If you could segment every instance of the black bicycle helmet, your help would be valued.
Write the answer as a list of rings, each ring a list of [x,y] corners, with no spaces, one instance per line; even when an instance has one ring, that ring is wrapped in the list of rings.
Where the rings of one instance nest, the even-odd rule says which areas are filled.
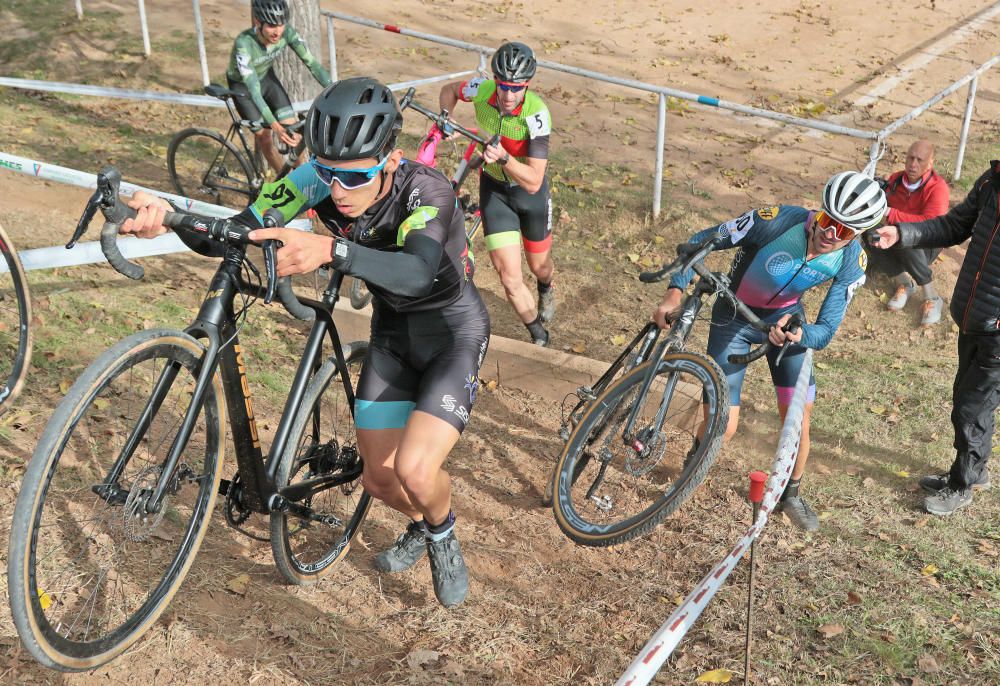
[[[497,80],[508,82],[522,82],[529,81],[536,73],[536,59],[531,48],[521,42],[509,42],[500,46],[493,55],[491,64],[493,73]]]
[[[252,0],[251,6],[252,16],[260,22],[274,26],[284,25],[290,20],[291,10],[286,0]]]
[[[374,79],[366,77],[355,77],[334,82],[317,96],[308,113],[305,128],[306,145],[315,156],[331,160],[342,161],[372,158],[382,159],[395,145],[397,135],[402,126],[402,114],[395,98],[389,88]]]

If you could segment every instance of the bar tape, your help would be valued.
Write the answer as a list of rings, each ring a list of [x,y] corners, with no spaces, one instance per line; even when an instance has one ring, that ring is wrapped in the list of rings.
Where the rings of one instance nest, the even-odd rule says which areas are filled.
[[[616,683],[616,686],[641,686],[649,683],[712,599],[764,528],[791,475],[799,445],[804,408],[812,365],[812,350],[808,349],[780,435],[779,442],[767,487],[764,493],[759,518],[736,543],[727,556],[708,573],[653,635]]]

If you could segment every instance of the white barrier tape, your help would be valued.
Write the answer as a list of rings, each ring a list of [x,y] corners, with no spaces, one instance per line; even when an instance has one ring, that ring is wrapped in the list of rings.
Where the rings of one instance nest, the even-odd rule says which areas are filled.
[[[66,250],[63,245],[18,252],[25,270],[41,269],[106,262],[98,241],[80,243],[72,250]],[[23,173],[39,178],[89,188],[96,188],[96,174],[84,172],[15,155],[0,152],[0,168]],[[168,234],[151,240],[119,238],[119,246],[124,256],[134,258],[188,251],[187,247],[176,235]],[[235,210],[132,184],[123,181],[120,188],[122,194],[131,195],[137,190],[142,190],[164,198],[189,211],[208,216],[227,217],[237,214]],[[287,224],[289,228],[312,231],[311,221],[305,219],[297,219]]]
[[[812,367],[812,350],[807,350],[805,360],[798,378],[792,400],[782,427],[775,459],[761,505],[759,518],[736,543],[727,556],[708,573],[650,639],[617,682],[615,686],[642,686],[650,682],[723,584],[765,526],[772,511],[789,480],[798,450],[804,408]]]

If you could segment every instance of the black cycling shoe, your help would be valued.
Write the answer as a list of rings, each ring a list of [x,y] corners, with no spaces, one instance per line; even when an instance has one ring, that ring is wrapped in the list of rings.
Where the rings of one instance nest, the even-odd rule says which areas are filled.
[[[378,570],[385,572],[401,572],[411,568],[425,553],[427,549],[425,528],[422,522],[411,522],[404,533],[399,536],[392,547],[376,555],[374,565]]]
[[[550,339],[550,335],[547,330],[543,330],[545,334],[543,338],[534,338],[533,336],[532,342],[536,345],[542,347],[547,347],[549,343]]]
[[[427,541],[426,546],[429,554],[435,595],[441,604],[449,608],[459,605],[465,600],[468,592],[468,573],[461,551],[459,543],[452,530],[446,537],[438,541]]]
[[[933,494],[938,492],[948,487],[949,483],[949,473],[946,472],[942,474],[930,475],[920,478],[919,485],[926,491]],[[972,486],[972,490],[989,490],[991,486],[990,476],[988,468],[984,467],[981,472],[979,479]]]
[[[809,532],[813,532],[819,530],[819,522],[818,517],[805,500],[798,496],[785,498],[779,501],[776,510],[783,512],[787,515],[794,525],[803,530]]]

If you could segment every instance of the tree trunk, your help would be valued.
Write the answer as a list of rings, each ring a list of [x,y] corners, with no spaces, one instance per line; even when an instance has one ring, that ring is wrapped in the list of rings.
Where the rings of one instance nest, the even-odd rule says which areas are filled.
[[[274,68],[277,76],[293,102],[310,100],[317,95],[321,87],[292,50],[286,49],[275,63]],[[319,0],[288,0],[291,11],[291,19],[290,23],[305,41],[315,58],[326,65],[322,48],[324,34],[322,29],[324,22],[320,12]]]

